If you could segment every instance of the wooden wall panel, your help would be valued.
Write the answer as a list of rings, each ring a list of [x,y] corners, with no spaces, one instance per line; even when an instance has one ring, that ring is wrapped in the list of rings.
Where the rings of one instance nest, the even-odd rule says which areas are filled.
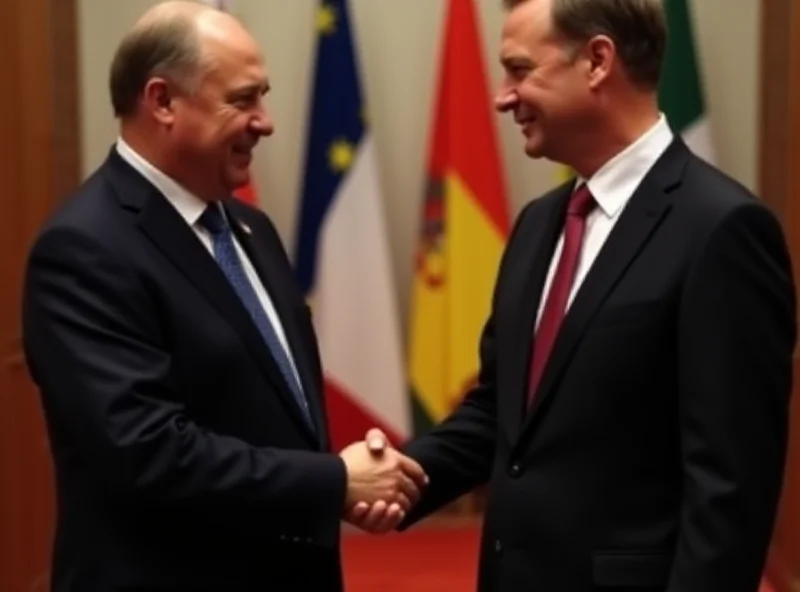
[[[796,285],[800,288],[800,190],[800,6],[796,0],[769,0],[762,3],[761,91],[760,186],[762,197],[781,217],[792,255]],[[776,592],[800,592],[800,361],[795,353],[795,386],[793,392],[789,454],[786,467],[784,488],[767,569],[767,579]]]
[[[75,0],[1,0],[0,5],[0,49],[3,86],[0,92],[0,113],[4,114],[0,138],[0,300],[0,592],[35,592],[49,590],[49,570],[54,512],[51,462],[38,398],[27,374],[20,339],[20,289],[24,262],[30,242],[47,214],[62,196],[76,185],[80,175],[78,133]]]

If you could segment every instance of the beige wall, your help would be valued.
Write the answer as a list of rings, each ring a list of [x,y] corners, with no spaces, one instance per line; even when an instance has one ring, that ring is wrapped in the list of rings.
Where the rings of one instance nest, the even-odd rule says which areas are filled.
[[[440,31],[444,14],[445,0],[352,0],[353,17],[365,88],[382,169],[391,242],[404,327],[409,295],[412,254],[424,175],[432,96],[437,68]],[[271,214],[289,248],[293,243],[305,133],[306,110],[313,55],[313,17],[316,0],[234,0],[234,12],[245,20],[264,49],[273,88],[267,101],[276,122],[276,134],[261,146],[255,172],[263,207]],[[692,5],[699,41],[700,59],[715,144],[720,167],[753,189],[757,178],[759,29],[761,3],[754,0],[695,0]],[[79,23],[84,165],[86,174],[101,162],[116,134],[107,98],[107,73],[110,57],[123,33],[154,0],[79,0]],[[554,168],[546,162],[532,162],[523,155],[518,131],[504,119],[497,120],[513,212],[554,183]],[[498,83],[500,72],[496,59],[502,14],[499,0],[479,0],[485,51],[493,84]]]

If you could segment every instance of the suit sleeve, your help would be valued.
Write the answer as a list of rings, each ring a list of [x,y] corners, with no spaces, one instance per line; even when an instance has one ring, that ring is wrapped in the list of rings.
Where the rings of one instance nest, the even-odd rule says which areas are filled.
[[[399,530],[404,530],[455,499],[489,480],[494,462],[497,430],[496,347],[493,313],[484,326],[479,346],[480,358],[480,369],[477,386],[470,391],[456,410],[429,433],[408,443],[402,451],[416,460],[424,469],[430,478],[430,482],[423,492],[420,500],[400,525]],[[525,240],[521,230],[525,225],[525,221],[534,215],[537,202],[533,201],[518,215],[508,241],[507,247],[500,265],[495,295],[496,301],[498,288],[503,284],[504,270],[518,239]]]
[[[494,456],[496,431],[495,354],[493,329],[491,318],[485,327],[481,340],[480,348],[481,368],[478,385],[469,392],[456,410],[429,433],[411,442],[403,448],[403,453],[414,459],[423,467],[430,479],[430,483],[425,489],[419,502],[411,511],[399,529],[403,530],[453,500],[488,480]]]
[[[735,209],[718,225],[688,275],[682,296],[678,330],[679,404],[684,490],[676,555],[668,588],[668,592],[751,592],[757,589],[770,539],[781,487],[787,443],[788,405],[792,382],[792,355],[796,337],[795,296],[789,256],[779,224],[766,208],[755,202]]]
[[[24,288],[23,309],[24,346],[31,373],[41,391],[53,438],[74,445],[111,493],[157,503],[177,502],[222,510],[240,504],[262,509],[267,514],[318,513],[318,522],[338,529],[345,498],[346,470],[339,456],[300,450],[258,448],[234,437],[213,433],[193,422],[183,404],[185,396],[170,379],[170,356],[155,300],[149,296],[144,280],[101,245],[75,231],[60,229],[44,233],[31,250]]]

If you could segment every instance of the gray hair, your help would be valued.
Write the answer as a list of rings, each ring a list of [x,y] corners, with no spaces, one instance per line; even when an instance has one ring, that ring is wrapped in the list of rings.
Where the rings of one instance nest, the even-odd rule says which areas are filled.
[[[134,114],[140,97],[148,81],[154,77],[164,77],[186,92],[192,92],[199,80],[201,72],[201,51],[199,35],[194,19],[186,15],[175,15],[168,19],[155,19],[135,28],[125,36],[114,56],[110,72],[110,90],[112,107],[116,117],[124,118]]]

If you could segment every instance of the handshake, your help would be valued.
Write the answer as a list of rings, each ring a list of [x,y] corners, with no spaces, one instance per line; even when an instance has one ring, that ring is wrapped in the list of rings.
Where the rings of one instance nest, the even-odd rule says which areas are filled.
[[[421,489],[428,484],[428,478],[419,464],[392,448],[383,432],[377,429],[373,429],[368,432],[364,441],[351,444],[339,453],[347,470],[347,489],[344,512],[345,519],[364,530],[374,533],[383,533],[392,530],[402,521],[409,510],[419,500]]]

